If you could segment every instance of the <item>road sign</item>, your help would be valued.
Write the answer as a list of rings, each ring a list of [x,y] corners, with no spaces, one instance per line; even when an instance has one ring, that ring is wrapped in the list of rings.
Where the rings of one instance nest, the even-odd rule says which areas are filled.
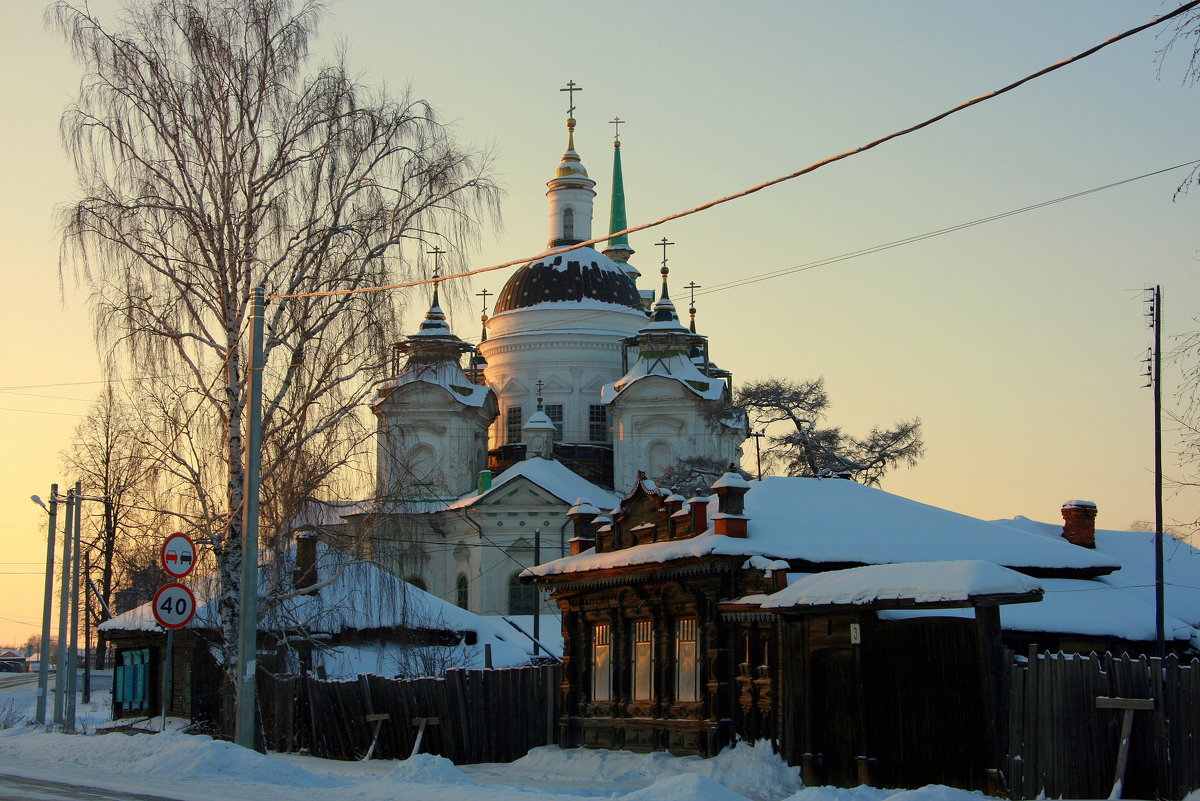
[[[163,627],[173,629],[185,626],[192,618],[196,609],[196,602],[193,594],[186,586],[176,583],[169,583],[160,588],[156,594],[152,603],[153,613],[156,620]]]
[[[169,536],[164,542],[161,550],[160,561],[164,570],[173,578],[182,578],[189,574],[193,568],[196,560],[196,546],[189,537],[181,533],[176,533]]]

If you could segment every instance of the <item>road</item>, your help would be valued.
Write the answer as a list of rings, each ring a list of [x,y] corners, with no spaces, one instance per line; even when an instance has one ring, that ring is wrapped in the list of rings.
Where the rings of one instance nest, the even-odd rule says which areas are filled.
[[[38,673],[0,673],[0,692],[11,691],[24,686],[33,686],[37,685]]]
[[[154,796],[75,785],[43,780],[21,778],[0,773],[0,801],[175,801],[161,796]]]

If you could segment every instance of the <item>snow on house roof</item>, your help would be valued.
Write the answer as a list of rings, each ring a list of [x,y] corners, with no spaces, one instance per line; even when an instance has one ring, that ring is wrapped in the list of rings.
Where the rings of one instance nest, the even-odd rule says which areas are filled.
[[[1006,630],[1076,635],[1083,637],[1114,638],[1132,642],[1149,642],[1155,640],[1154,605],[1144,603],[1124,589],[1111,586],[1101,578],[1088,580],[1068,579],[1040,579],[1043,589],[1042,601],[1036,604],[1003,606],[1000,611],[1002,628]],[[1170,641],[1192,641],[1200,647],[1200,631],[1172,615],[1165,615],[1165,638]],[[934,616],[947,617],[972,616],[972,610],[946,609],[938,611],[880,610],[879,617],[885,620],[894,620]]]
[[[494,478],[491,487],[482,493],[472,493],[450,504],[449,508],[462,508],[472,506],[518,478],[525,478],[569,505],[585,500],[600,508],[610,508],[620,503],[621,496],[591,483],[557,461],[536,457],[531,457],[513,465]]]
[[[295,548],[262,554],[259,567],[260,625],[261,630],[304,630],[311,634],[335,634],[352,630],[364,631],[401,628],[478,633],[478,647],[491,642],[496,663],[517,664],[528,659],[527,649],[521,639],[492,622],[419,589],[375,565],[355,560],[351,555],[318,542],[317,555],[318,593],[297,594],[293,589],[292,576],[295,565]],[[219,591],[217,574],[212,572],[187,583],[197,599],[197,612],[187,627],[221,630],[217,602]],[[100,631],[161,631],[153,616],[150,602],[101,623]]]
[[[1123,590],[1126,598],[1135,598],[1143,605],[1154,607],[1155,581],[1154,533],[1097,529],[1096,534],[1096,551],[1120,563],[1122,569],[1098,579],[1109,586]],[[1200,550],[1180,540],[1167,536],[1164,540],[1164,592],[1166,609],[1172,615],[1200,630]],[[1022,516],[1010,519],[991,521],[995,525],[1014,529],[1062,542],[1062,524],[1041,523]]]
[[[1043,586],[1036,580],[1010,569],[978,559],[940,562],[918,562],[867,566],[812,574],[763,599],[760,606],[771,609],[822,606],[868,605],[889,601],[923,605],[944,604],[971,605],[973,600],[991,596],[1031,596],[1024,600],[1036,600]]]
[[[745,515],[749,520],[747,539],[719,536],[711,531],[689,539],[645,544],[601,554],[591,550],[531,568],[526,574],[545,577],[592,570],[658,563],[691,557],[757,555],[797,562],[828,563],[843,565],[958,560],[981,560],[1017,569],[1107,571],[1119,568],[1121,563],[1106,554],[1010,527],[1001,529],[992,523],[921,503],[843,479],[788,478],[774,477],[752,482],[745,498]]]

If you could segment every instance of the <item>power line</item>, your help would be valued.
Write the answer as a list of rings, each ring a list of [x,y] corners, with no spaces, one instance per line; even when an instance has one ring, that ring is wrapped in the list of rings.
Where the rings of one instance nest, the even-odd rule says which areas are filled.
[[[867,151],[893,140],[921,130],[964,110],[1017,89],[1027,83],[1082,60],[1114,44],[1184,13],[1200,4],[1200,0],[1191,0],[1173,11],[1116,35],[1073,56],[1065,58],[998,89],[984,93],[904,129],[898,130],[859,146],[825,158],[793,172],[768,180],[735,193],[709,201],[693,208],[672,214],[655,221],[631,227],[550,252],[559,254],[608,241],[615,237],[650,229],[750,195],[778,184],[810,173],[830,164]],[[474,275],[524,264],[537,258],[540,254],[442,277],[424,279],[383,286],[303,293],[269,295],[271,299],[332,296],[399,289]]]

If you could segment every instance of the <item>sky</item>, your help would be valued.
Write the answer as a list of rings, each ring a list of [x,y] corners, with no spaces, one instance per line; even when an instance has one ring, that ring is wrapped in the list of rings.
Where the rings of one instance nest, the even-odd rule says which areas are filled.
[[[1176,170],[985,224],[760,281],[753,278],[967,223],[1200,159],[1200,88],[1185,87],[1181,57],[1156,58],[1167,36],[1150,31],[909,136],[714,210],[630,237],[645,288],[655,285],[659,238],[670,237],[673,297],[694,280],[699,330],[710,337],[712,358],[741,382],[770,377],[824,378],[832,400],[829,421],[854,433],[920,415],[928,452],[917,467],[884,478],[890,492],[986,519],[1019,515],[1055,522],[1064,500],[1097,502],[1100,527],[1118,529],[1153,518],[1153,416],[1140,362],[1152,340],[1143,315],[1145,286],[1163,286],[1164,342],[1197,326],[1200,191],[1174,196],[1188,170]],[[1175,6],[1154,0],[850,2],[685,2],[581,4],[334,0],[313,53],[318,62],[341,48],[362,82],[427,98],[463,143],[489,150],[504,194],[502,228],[486,231],[468,263],[483,266],[539,253],[546,243],[545,188],[565,144],[566,81],[578,83],[576,146],[597,185],[597,230],[607,224],[613,116],[620,116],[629,222],[646,222],[770,179],[915,123],[1083,50]],[[58,137],[58,118],[78,87],[79,73],[62,43],[42,26],[43,3],[25,0],[6,4],[3,30],[0,226],[5,291],[0,319],[0,443],[0,643],[21,643],[39,629],[46,516],[28,497],[68,483],[59,456],[100,387],[85,287],[59,261],[55,210],[78,190]],[[499,292],[505,272],[477,277],[447,309],[459,334],[478,335],[477,291]],[[1200,499],[1168,493],[1167,520],[1200,518]],[[1166,365],[1162,389],[1169,400],[1178,384],[1178,367]],[[90,5],[103,18],[120,4],[95,0]],[[1174,438],[1167,432],[1167,468],[1173,475]]]

